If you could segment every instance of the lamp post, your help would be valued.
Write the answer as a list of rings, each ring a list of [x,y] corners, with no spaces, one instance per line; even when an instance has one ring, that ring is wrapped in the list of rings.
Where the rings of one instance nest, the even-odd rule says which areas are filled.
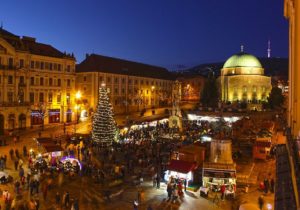
[[[76,103],[75,107],[76,113],[76,121],[74,125],[74,131],[76,134],[76,124],[80,123],[79,122],[79,117],[80,119],[78,112],[80,108],[80,104],[79,106],[81,97],[82,96],[80,91],[77,91],[75,95]]]

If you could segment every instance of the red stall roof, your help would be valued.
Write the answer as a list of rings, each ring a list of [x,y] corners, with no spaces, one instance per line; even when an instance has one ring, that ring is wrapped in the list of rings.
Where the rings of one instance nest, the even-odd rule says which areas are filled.
[[[196,164],[192,162],[190,162],[179,160],[171,160],[171,161],[168,167],[167,166],[168,170],[186,174],[187,173],[195,169],[196,168]]]

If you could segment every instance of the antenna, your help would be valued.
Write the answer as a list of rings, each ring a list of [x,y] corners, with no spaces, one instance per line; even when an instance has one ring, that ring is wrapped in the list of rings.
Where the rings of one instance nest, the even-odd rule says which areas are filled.
[[[269,59],[271,56],[271,42],[269,38],[268,43],[267,56]]]
[[[241,52],[244,52],[244,45],[242,43],[241,48]]]

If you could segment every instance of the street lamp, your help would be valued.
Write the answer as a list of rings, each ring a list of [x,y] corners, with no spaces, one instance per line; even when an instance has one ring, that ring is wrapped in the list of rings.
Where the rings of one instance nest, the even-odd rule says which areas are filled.
[[[75,95],[76,101],[75,109],[76,111],[76,123],[74,125],[74,130],[76,134],[76,124],[80,123],[79,122],[79,116],[78,112],[80,108],[80,104],[79,106],[80,100],[82,95],[80,91],[77,91]]]

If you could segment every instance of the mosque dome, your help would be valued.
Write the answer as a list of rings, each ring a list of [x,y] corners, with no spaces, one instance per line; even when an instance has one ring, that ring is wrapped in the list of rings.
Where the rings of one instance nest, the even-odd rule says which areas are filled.
[[[229,68],[244,67],[261,68],[262,68],[262,66],[259,60],[254,56],[253,55],[242,52],[238,54],[236,54],[232,56],[224,63],[223,68]]]

